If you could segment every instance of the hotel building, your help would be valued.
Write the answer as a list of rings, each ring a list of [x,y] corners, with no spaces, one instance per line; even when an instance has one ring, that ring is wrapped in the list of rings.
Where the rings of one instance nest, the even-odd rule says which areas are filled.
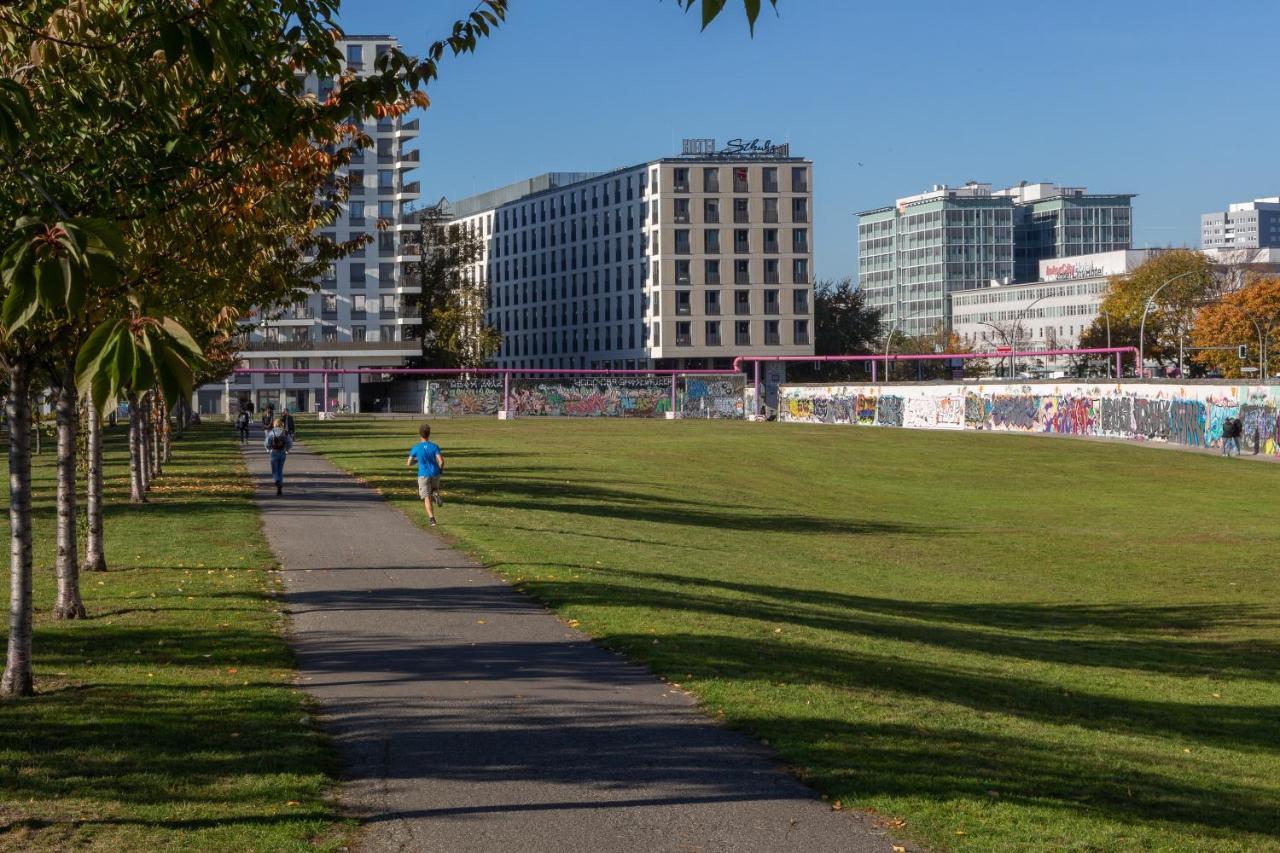
[[[729,368],[737,355],[813,355],[812,161],[791,157],[787,146],[731,144],[718,152],[712,140],[689,140],[684,154],[601,173],[549,173],[448,204],[450,216],[482,241],[483,255],[469,273],[485,283],[488,299],[487,321],[503,334],[496,366],[519,368],[690,369]]]

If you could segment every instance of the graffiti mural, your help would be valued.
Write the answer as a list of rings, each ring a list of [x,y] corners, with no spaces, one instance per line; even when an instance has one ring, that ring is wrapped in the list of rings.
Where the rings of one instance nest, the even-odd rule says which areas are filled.
[[[895,427],[903,427],[903,398],[895,395],[883,395],[878,398],[876,417],[876,424]]]
[[[1244,421],[1243,452],[1280,456],[1280,387],[1253,386],[1241,387],[1207,383],[1185,385],[1141,383],[1116,384],[1104,387],[1068,382],[1010,386],[1000,382],[984,386],[936,384],[911,385],[781,386],[782,420],[915,428],[1019,431],[1070,436],[1100,436],[1175,443],[1191,447],[1220,447],[1224,420],[1235,415]]]
[[[501,378],[487,378],[434,381],[428,382],[428,413],[437,416],[496,415],[503,405],[503,382]]]
[[[743,418],[745,414],[745,376],[707,379],[690,377],[683,380],[683,392],[680,398],[680,415],[685,418]]]

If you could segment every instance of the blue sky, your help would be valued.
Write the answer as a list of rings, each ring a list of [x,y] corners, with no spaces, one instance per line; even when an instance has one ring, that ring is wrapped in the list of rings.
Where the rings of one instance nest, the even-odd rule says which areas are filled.
[[[423,124],[423,198],[461,197],[546,171],[605,170],[676,153],[682,137],[772,137],[815,162],[815,268],[820,279],[856,274],[856,226],[852,214],[928,188],[932,183],[1051,181],[1103,192],[1135,192],[1135,246],[1197,245],[1199,214],[1236,201],[1280,193],[1280,72],[1274,43],[1280,30],[1280,4],[1273,0],[1076,0],[1056,3],[992,0],[875,3],[856,0],[780,0],[778,17],[765,10],[751,40],[738,0],[705,33],[670,0],[512,0],[508,23],[474,55],[445,61]],[[345,0],[342,21],[348,33],[393,33],[415,54],[474,6],[473,0]]]

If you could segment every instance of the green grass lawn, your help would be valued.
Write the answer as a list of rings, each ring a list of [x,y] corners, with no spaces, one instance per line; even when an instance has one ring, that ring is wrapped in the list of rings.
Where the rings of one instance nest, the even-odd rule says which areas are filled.
[[[767,740],[796,774],[845,807],[874,810],[900,834],[941,850],[1280,850],[1280,480],[1275,466],[1132,446],[1022,436],[732,422],[459,419],[434,423],[447,460],[440,531],[605,644],[697,694],[708,713]],[[302,425],[302,439],[376,486],[422,523],[412,475],[402,467],[416,422],[341,421]]]
[[[308,724],[305,700],[293,684],[293,661],[282,637],[280,608],[272,593],[278,583],[231,428],[213,424],[190,433],[175,446],[175,457],[144,507],[129,507],[122,428],[111,433],[108,443],[106,541],[110,572],[83,575],[84,600],[92,618],[81,622],[55,622],[47,616],[53,600],[54,514],[53,454],[48,440],[36,466],[36,697],[0,703],[0,850],[307,850],[339,847],[345,828],[323,798],[337,771],[331,748]]]

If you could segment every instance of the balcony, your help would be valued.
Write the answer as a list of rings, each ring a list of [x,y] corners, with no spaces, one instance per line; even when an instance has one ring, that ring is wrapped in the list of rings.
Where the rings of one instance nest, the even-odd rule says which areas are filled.
[[[420,195],[420,181],[415,181],[410,183],[401,185],[399,192],[406,195]]]
[[[416,163],[420,162],[420,150],[416,149],[409,151],[401,151],[400,158],[401,162]]]
[[[396,163],[396,155],[389,153],[379,153],[377,156],[377,162],[381,165],[388,165]]]
[[[403,122],[400,127],[400,132],[409,133],[415,133],[419,131],[420,120],[416,118],[407,122]]]

